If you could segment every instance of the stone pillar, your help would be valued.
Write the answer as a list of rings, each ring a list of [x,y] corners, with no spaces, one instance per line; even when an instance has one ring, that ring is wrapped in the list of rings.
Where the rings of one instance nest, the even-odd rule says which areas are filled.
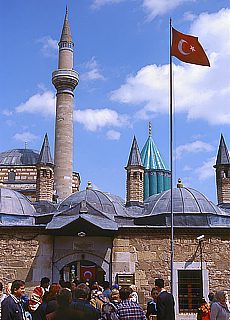
[[[221,204],[230,203],[230,166],[229,164],[223,165],[225,164],[221,165],[218,165],[214,166],[216,169],[216,178],[217,190],[217,194],[218,204]]]
[[[144,171],[143,167],[139,166],[129,166],[131,167],[126,167],[127,173],[126,190],[127,194],[126,197],[127,201],[126,206],[132,205],[138,205],[143,204],[144,196]]]
[[[36,201],[46,200],[47,201],[51,201],[52,203],[53,197],[53,184],[54,180],[53,175],[53,167],[40,164],[38,164],[37,167],[37,171],[36,190]]]

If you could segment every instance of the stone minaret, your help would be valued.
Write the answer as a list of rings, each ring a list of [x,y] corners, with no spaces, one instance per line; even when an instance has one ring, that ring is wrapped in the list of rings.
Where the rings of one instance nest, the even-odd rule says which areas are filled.
[[[217,163],[213,166],[216,170],[216,177],[217,195],[218,205],[223,205],[230,204],[230,162],[229,153],[222,134],[221,135],[216,162]]]
[[[126,199],[126,204],[127,206],[138,205],[138,206],[143,205],[144,197],[144,168],[142,164],[139,148],[136,140],[135,135],[134,137],[129,157],[127,165],[125,169],[127,170],[126,191],[127,192]]]
[[[54,166],[53,161],[51,155],[47,133],[44,138],[43,144],[40,153],[37,165],[36,166],[37,170],[36,189],[36,201],[46,200],[47,201],[52,201],[53,199],[53,187],[54,183],[53,170]]]
[[[66,12],[61,37],[59,44],[59,53],[58,70],[54,71],[52,75],[52,82],[57,91],[56,106],[56,120],[55,133],[54,170],[54,188],[59,200],[64,199],[72,193],[72,176],[73,154],[73,110],[74,96],[73,92],[78,83],[78,73],[73,68],[73,52],[74,42],[73,44],[68,19],[68,12],[66,8]]]

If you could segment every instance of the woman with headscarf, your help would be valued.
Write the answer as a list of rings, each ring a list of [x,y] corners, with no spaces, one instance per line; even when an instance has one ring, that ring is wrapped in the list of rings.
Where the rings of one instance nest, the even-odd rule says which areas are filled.
[[[227,300],[226,292],[222,290],[221,291],[217,291],[215,295],[215,299],[211,307],[211,313],[210,320],[229,320],[230,316],[230,310],[229,310],[226,302]]]

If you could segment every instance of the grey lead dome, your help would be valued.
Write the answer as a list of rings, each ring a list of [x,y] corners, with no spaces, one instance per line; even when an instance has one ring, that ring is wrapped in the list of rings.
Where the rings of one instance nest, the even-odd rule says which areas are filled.
[[[0,153],[0,165],[33,165],[37,164],[39,157],[39,151],[30,149],[13,149],[11,150],[10,150]]]
[[[127,212],[126,212],[124,200],[117,196],[113,195],[109,193],[102,192],[98,190],[84,190],[75,193],[71,195],[61,202],[58,208],[59,211],[65,210],[73,207],[79,204],[83,201],[85,201],[91,205],[96,209],[107,214],[123,216],[127,216]]]
[[[0,188],[0,213],[6,214],[8,215],[33,216],[36,212],[33,206],[30,202],[25,196],[18,192],[13,190],[2,188]]]
[[[223,211],[217,206],[210,201],[201,193],[195,189],[182,187],[183,188],[177,188],[173,189],[173,212],[177,213],[192,214],[190,213],[197,214],[223,214]],[[171,209],[170,198],[171,200],[170,190],[161,193],[150,197],[145,201],[145,208],[143,214],[145,216],[150,215],[154,215],[166,213],[170,213]]]

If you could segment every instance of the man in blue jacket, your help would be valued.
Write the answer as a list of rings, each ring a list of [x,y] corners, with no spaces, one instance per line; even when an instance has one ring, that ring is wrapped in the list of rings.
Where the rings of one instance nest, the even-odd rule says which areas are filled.
[[[22,297],[25,293],[25,282],[21,280],[14,280],[12,284],[11,290],[11,294],[9,294],[7,298],[4,299],[2,303],[2,312],[1,316],[2,316],[1,320],[26,320],[25,310],[24,310],[21,299]]]

